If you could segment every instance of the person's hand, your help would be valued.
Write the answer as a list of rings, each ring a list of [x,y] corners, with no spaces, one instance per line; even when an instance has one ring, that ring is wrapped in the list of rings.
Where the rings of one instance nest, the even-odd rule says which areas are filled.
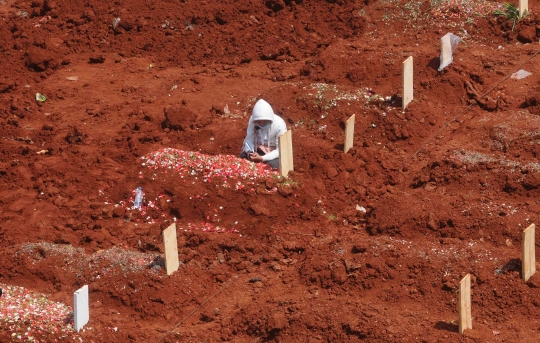
[[[260,148],[258,149],[261,149],[264,153],[265,154],[269,154],[267,153],[271,152],[270,149],[262,145],[258,147]]]
[[[259,153],[254,152],[249,154],[249,160],[255,162],[261,162],[263,161],[263,157],[258,154]]]

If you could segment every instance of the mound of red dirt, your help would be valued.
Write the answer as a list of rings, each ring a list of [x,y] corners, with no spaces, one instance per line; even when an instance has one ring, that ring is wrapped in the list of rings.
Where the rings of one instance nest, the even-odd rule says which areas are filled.
[[[539,120],[540,78],[540,24],[538,3],[529,3],[530,14],[517,22],[493,14],[496,2],[471,1],[468,8],[417,1],[156,1],[0,1],[0,140],[0,228],[1,248],[0,283],[7,291],[0,298],[0,342],[33,341],[140,342],[357,342],[534,341],[538,335],[538,275],[525,282],[521,280],[521,231],[537,220],[540,210]],[[294,169],[286,179],[265,167],[238,158],[253,105],[263,97],[286,122],[293,135]],[[468,273],[472,275],[473,329],[458,335],[457,296],[459,281]],[[75,333],[65,306],[73,306],[73,292],[87,283],[90,290],[90,321],[82,332]],[[164,271],[162,230],[174,223],[177,227],[180,269],[168,277]],[[26,291],[33,300],[48,297],[43,315],[60,306],[49,330],[33,331],[41,317],[24,317]],[[414,57],[414,99],[404,111],[401,106],[402,63],[409,55]],[[451,64],[439,73],[440,38],[449,31],[463,38]],[[345,121],[356,114],[354,145],[345,155],[343,151]],[[132,208],[135,188],[142,187],[144,198],[142,210]],[[519,81],[508,77],[521,68],[533,74]],[[37,102],[37,92],[47,98]]]

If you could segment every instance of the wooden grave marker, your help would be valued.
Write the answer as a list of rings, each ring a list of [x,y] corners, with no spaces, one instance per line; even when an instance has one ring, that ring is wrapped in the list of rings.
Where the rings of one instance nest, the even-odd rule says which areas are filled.
[[[471,304],[470,281],[471,283],[470,274],[468,274],[460,281],[459,300],[459,333],[462,334],[467,329],[472,329]]]
[[[528,13],[528,0],[519,0],[519,16],[521,19],[524,15],[524,14]]]
[[[287,131],[278,137],[279,143],[279,170],[282,175],[286,177],[290,171],[294,171],[293,162],[292,135],[292,131]]]
[[[179,262],[177,242],[176,227],[176,223],[172,223],[167,229],[163,230],[164,251],[165,255],[165,264],[167,275],[170,275],[176,271],[179,267]]]
[[[403,63],[403,83],[402,106],[404,110],[413,99],[413,56],[409,56]]]
[[[354,138],[355,113],[346,121],[345,126],[345,136],[344,147],[343,149],[344,153],[347,153],[349,149],[353,146]]]
[[[74,326],[76,331],[78,332],[88,323],[89,319],[89,298],[88,285],[86,285],[74,292]]]
[[[532,224],[523,231],[522,238],[522,277],[524,282],[527,282],[530,277],[535,274],[536,270],[535,249],[535,224]]]

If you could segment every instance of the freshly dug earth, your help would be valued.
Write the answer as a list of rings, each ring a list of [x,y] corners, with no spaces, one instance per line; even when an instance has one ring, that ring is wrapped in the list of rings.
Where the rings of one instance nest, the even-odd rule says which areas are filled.
[[[137,342],[534,342],[540,334],[540,276],[535,275],[526,283],[521,280],[521,231],[538,220],[540,212],[540,116],[540,3],[530,0],[530,15],[515,23],[492,12],[497,2],[465,1],[464,8],[398,0],[360,1],[108,1],[0,0],[0,183],[0,284],[47,295],[49,300],[73,306],[73,292],[85,284],[90,288],[90,321],[82,332],[74,333],[69,315],[61,325],[68,334],[42,333],[34,341]],[[268,170],[237,159],[253,104],[261,97],[270,103],[292,131],[295,169],[286,180]],[[459,335],[457,308],[459,280],[471,273],[473,329]],[[181,268],[169,277],[164,270],[162,230],[176,222]],[[32,341],[24,333],[35,324],[0,316],[0,342]],[[409,55],[414,57],[414,99],[404,111],[401,107],[402,63]],[[439,73],[440,38],[449,31],[463,38],[450,65]],[[344,122],[356,114],[354,148],[343,154]],[[141,186],[145,195],[142,211],[131,208],[135,189]],[[533,74],[522,80],[509,77],[521,68]],[[467,15],[467,5],[485,16]],[[35,101],[36,92],[47,96],[44,102]]]

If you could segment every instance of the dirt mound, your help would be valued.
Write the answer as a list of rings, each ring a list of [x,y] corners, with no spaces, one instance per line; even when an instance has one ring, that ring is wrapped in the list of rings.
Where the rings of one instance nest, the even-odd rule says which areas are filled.
[[[0,236],[2,243],[0,283],[5,291],[0,298],[0,341],[46,340],[100,342],[200,342],[205,341],[342,342],[533,341],[536,337],[538,275],[521,282],[521,236],[540,213],[539,139],[537,129],[540,123],[538,50],[540,6],[531,2],[529,15],[514,22],[510,13],[499,14],[505,7],[494,2],[472,1],[459,8],[453,2],[389,1],[187,1],[73,2],[0,0],[0,102],[0,185]],[[263,165],[238,158],[253,104],[260,98],[267,100],[293,133],[294,169],[286,179]],[[456,304],[459,280],[471,273],[474,329],[458,335]],[[87,284],[90,290],[91,319],[83,331],[75,333],[72,319],[73,291]],[[168,277],[164,270],[162,230],[176,223],[180,269]],[[440,38],[449,31],[463,38],[451,64],[439,73]],[[402,109],[402,62],[411,55],[414,59],[414,100]],[[352,114],[356,116],[354,146],[343,154],[345,123]],[[144,194],[141,210],[133,207],[135,191],[140,186]],[[521,68],[532,74],[519,80],[510,77]]]

